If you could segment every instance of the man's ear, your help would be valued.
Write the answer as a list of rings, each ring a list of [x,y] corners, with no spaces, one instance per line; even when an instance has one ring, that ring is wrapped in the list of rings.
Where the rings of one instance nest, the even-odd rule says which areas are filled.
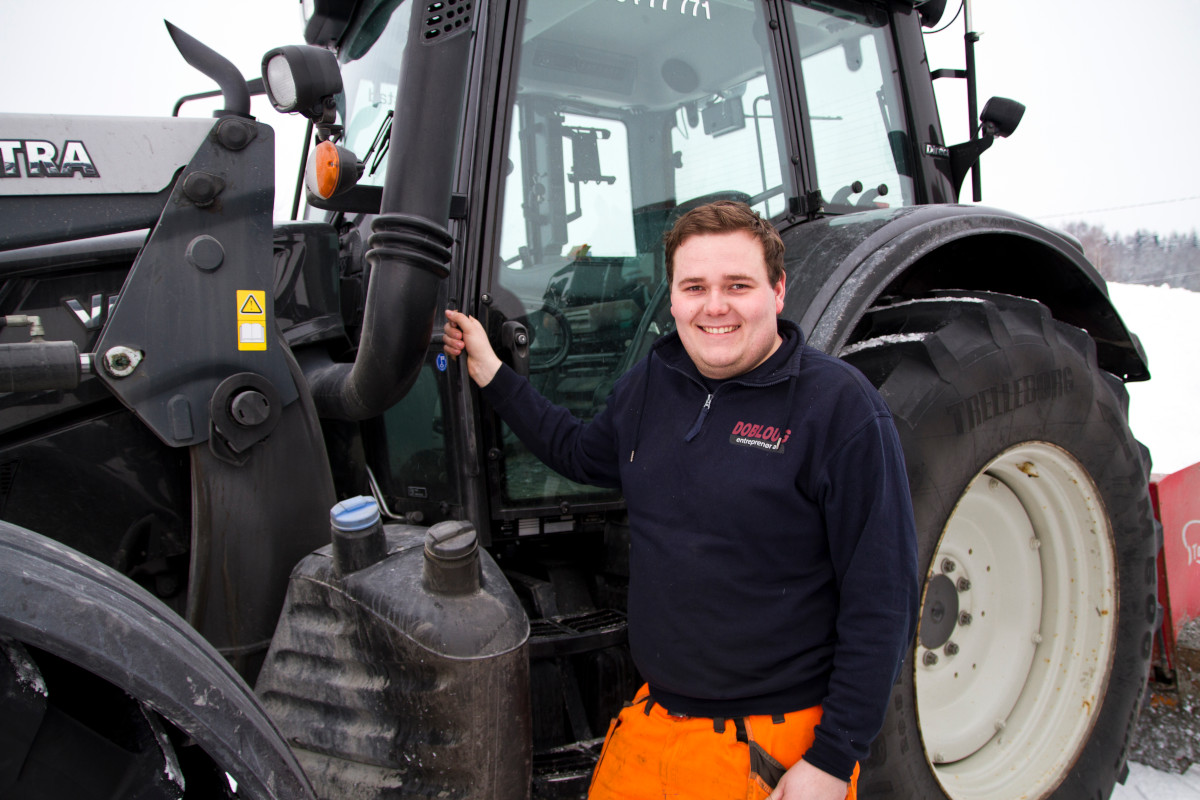
[[[781,277],[780,281],[775,285],[774,290],[776,298],[776,313],[779,314],[783,311],[786,293],[786,272]]]

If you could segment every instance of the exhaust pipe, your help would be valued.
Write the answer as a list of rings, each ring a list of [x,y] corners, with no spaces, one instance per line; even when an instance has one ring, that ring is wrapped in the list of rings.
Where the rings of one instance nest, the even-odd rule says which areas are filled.
[[[367,260],[372,267],[357,358],[353,364],[327,363],[308,368],[307,378],[320,417],[357,421],[379,415],[402,398],[415,382],[431,341],[441,281],[448,275],[453,239],[448,231],[451,188],[461,129],[473,24],[469,13],[460,13],[452,27],[443,18],[428,15],[423,3],[413,3],[409,39],[405,50],[391,133],[390,150],[379,216],[372,223]]]
[[[217,83],[224,97],[225,109],[215,112],[214,116],[236,115],[242,117],[250,117],[250,91],[246,81],[233,63],[223,56],[168,21],[164,20],[168,32],[180,53],[187,63]]]

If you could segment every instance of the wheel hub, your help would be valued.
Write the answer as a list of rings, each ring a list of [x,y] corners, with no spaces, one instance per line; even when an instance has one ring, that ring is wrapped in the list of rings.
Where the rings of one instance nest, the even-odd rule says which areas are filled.
[[[959,613],[958,594],[953,580],[943,573],[935,576],[930,580],[926,590],[925,601],[920,624],[920,645],[927,650],[936,650],[947,643],[957,624]]]
[[[918,715],[926,756],[939,782],[953,800],[979,800],[1004,796],[1040,797],[1053,790],[1086,742],[1108,675],[1093,664],[1109,662],[1115,627],[1116,569],[1108,520],[1090,476],[1067,452],[1043,442],[1015,446],[986,466],[968,486],[947,523],[933,559],[925,592],[914,668]]]

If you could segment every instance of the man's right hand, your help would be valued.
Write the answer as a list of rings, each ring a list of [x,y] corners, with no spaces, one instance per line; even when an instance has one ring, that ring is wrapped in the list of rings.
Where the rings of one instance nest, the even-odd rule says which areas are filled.
[[[492,347],[481,323],[473,317],[447,308],[445,314],[447,321],[444,327],[443,349],[447,356],[454,359],[463,354],[467,355],[467,371],[472,380],[481,388],[489,384],[502,364]]]

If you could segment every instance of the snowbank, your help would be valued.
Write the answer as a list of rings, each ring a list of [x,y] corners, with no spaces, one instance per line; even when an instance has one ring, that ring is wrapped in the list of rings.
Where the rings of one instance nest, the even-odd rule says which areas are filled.
[[[1200,765],[1195,765],[1182,775],[1163,772],[1138,763],[1129,763],[1130,772],[1125,785],[1118,785],[1110,796],[1110,800],[1195,800],[1200,797]]]
[[[1109,284],[1110,295],[1127,327],[1139,337],[1148,357],[1152,379],[1147,382],[1126,384],[1130,397],[1130,421],[1134,434],[1150,449],[1156,474],[1174,472],[1200,460],[1200,416],[1195,412],[1194,401],[1200,394],[1200,371],[1197,367],[1196,326],[1200,316],[1200,293],[1175,288],[1120,284]],[[1194,765],[1181,775],[1161,771],[1139,763],[1129,763],[1130,772],[1126,784],[1115,788],[1110,800],[1195,800],[1200,797],[1200,765]]]
[[[1168,474],[1200,461],[1200,415],[1196,411],[1196,401],[1200,396],[1200,372],[1198,368],[1197,327],[1200,316],[1200,293],[1177,288],[1121,284],[1109,284],[1110,296],[1127,327],[1138,336],[1147,354],[1152,379],[1147,382],[1126,384],[1130,397],[1130,423],[1135,436],[1150,449],[1155,473]]]

